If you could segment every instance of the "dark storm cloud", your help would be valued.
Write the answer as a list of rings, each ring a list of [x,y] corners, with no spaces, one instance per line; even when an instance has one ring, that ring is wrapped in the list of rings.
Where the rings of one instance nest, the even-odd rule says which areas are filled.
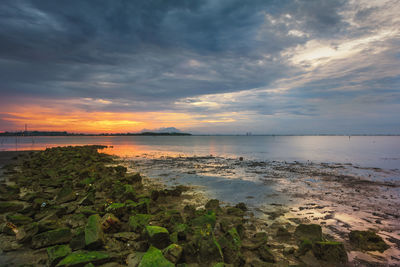
[[[342,1],[238,1],[49,1],[26,1],[4,0],[0,5],[0,78],[2,82],[1,91],[3,95],[25,95],[61,98],[66,97],[88,97],[112,99],[116,97],[135,100],[157,101],[161,98],[173,99],[205,94],[230,92],[264,86],[279,78],[290,74],[290,68],[282,61],[277,60],[284,49],[297,43],[304,43],[306,39],[285,34],[291,29],[287,21],[280,21],[280,17],[290,12],[299,24],[295,27],[309,26],[316,34],[340,26],[340,17],[337,13]],[[264,64],[258,65],[253,62],[263,58]],[[267,17],[278,21],[272,23]]]

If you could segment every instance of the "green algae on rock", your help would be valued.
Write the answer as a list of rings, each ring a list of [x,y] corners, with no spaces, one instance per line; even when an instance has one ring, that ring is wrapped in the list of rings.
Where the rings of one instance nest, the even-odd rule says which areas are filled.
[[[48,258],[50,265],[50,266],[54,266],[62,259],[68,255],[72,252],[70,247],[67,245],[56,245],[58,246],[48,247],[47,250]]]
[[[162,249],[166,247],[170,243],[170,239],[168,230],[166,228],[158,226],[146,226],[145,228],[149,239],[150,244],[160,249]]]
[[[151,246],[143,256],[139,265],[139,267],[174,267],[175,265],[171,262],[166,259],[161,251],[155,247]]]
[[[98,248],[103,246],[105,241],[104,236],[104,235],[101,224],[101,220],[100,216],[98,214],[94,215],[91,215],[88,219],[87,226],[86,224],[85,231],[85,243],[88,248]]]
[[[300,240],[306,239],[314,242],[315,241],[322,241],[322,229],[320,225],[316,224],[301,224],[297,226],[294,233],[295,237],[299,239]]]
[[[4,201],[0,202],[0,214],[2,213],[11,212],[15,212],[20,211],[24,209],[24,207],[23,203],[19,202],[9,201]]]
[[[37,235],[33,236],[31,246],[35,249],[54,245],[67,243],[72,239],[72,235],[70,229],[68,228],[62,228],[53,230],[41,233]]]
[[[110,260],[110,255],[107,253],[99,251],[78,251],[72,253],[67,256],[56,265],[56,266],[65,267],[69,267],[82,266],[88,263],[94,263],[99,264],[104,263]]]
[[[382,252],[389,248],[389,245],[386,244],[381,237],[376,234],[375,232],[371,231],[351,231],[349,235],[350,241],[353,246],[359,249],[367,251],[378,251]]]
[[[348,258],[343,243],[339,242],[329,241],[325,242],[317,241],[313,246],[312,250],[314,254],[317,259],[331,263],[338,264],[344,264],[348,262]]]

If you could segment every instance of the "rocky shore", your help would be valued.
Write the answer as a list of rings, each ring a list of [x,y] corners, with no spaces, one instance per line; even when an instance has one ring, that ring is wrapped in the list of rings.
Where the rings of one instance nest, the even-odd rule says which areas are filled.
[[[82,146],[78,147],[60,147],[22,154],[14,162],[3,167],[3,179],[0,189],[0,266],[215,266],[349,266],[355,263],[348,263],[348,252],[353,250],[368,251],[384,251],[390,247],[374,231],[351,231],[345,243],[335,241],[329,236],[324,234],[320,224],[302,224],[300,220],[289,224],[267,224],[254,216],[243,202],[233,206],[223,205],[216,199],[207,200],[196,197],[191,187],[179,186],[168,188],[150,181],[122,165],[117,159],[99,152],[104,146]],[[369,266],[367,262],[360,265]]]

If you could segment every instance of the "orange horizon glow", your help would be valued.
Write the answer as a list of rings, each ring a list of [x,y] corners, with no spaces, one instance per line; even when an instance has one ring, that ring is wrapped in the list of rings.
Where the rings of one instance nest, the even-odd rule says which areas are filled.
[[[234,121],[231,117],[209,118],[202,116],[196,116],[189,114],[173,112],[116,112],[88,111],[73,107],[73,105],[53,103],[51,107],[45,107],[37,105],[13,106],[9,106],[0,111],[0,116],[2,120],[7,122],[11,125],[10,129],[1,129],[1,131],[23,131],[26,123],[28,126],[28,131],[66,131],[72,133],[87,133],[91,134],[104,133],[132,133],[139,132],[144,129],[156,129],[164,127],[175,127],[184,130],[191,127],[207,123],[214,124]],[[69,106],[70,110],[65,110]]]

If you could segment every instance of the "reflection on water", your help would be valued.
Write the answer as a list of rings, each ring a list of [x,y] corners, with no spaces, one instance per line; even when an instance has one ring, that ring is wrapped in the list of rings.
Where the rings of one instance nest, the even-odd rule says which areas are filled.
[[[229,157],[242,157],[255,160],[277,160],[291,162],[295,161],[330,162],[351,163],[366,167],[375,167],[393,169],[400,167],[400,136],[354,136],[350,138],[346,136],[181,136],[177,137],[165,136],[156,136],[95,137],[81,136],[71,136],[67,137],[0,137],[0,150],[38,150],[56,146],[98,144],[114,146],[105,150],[106,152],[125,157],[133,157],[146,153],[150,155],[189,156],[195,155],[200,156],[211,155]]]

